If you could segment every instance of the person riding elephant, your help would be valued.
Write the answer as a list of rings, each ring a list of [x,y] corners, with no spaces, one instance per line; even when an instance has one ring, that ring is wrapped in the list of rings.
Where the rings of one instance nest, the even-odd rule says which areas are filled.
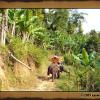
[[[61,77],[60,76],[60,72],[65,71],[64,68],[64,66],[60,63],[59,58],[57,55],[55,55],[51,58],[51,62],[52,62],[48,68],[47,74],[49,78],[49,75],[53,73],[53,72],[58,73],[57,78]],[[55,68],[54,69],[54,67],[55,67]],[[58,68],[58,69],[57,70],[57,68]]]

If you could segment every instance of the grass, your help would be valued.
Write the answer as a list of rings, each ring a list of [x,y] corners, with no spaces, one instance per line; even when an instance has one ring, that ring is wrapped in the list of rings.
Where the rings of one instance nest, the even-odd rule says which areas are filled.
[[[86,80],[86,74],[83,75],[82,72],[83,74],[86,70],[87,69],[83,66],[76,67],[74,66],[65,66],[66,71],[68,69],[70,69],[71,74],[69,78],[68,74],[62,73],[61,74],[60,80],[59,78],[56,83],[56,87],[62,90],[63,91],[84,91],[87,89],[82,85],[83,86],[79,85],[78,84],[78,80],[80,83],[82,78],[82,82],[83,84]],[[86,73],[89,75],[89,79],[88,82],[89,82],[96,85],[97,87],[97,91],[99,88],[99,92],[100,90],[99,85],[98,85],[100,82],[100,77],[99,79],[100,75],[100,74],[98,74],[100,70],[100,68],[99,67],[95,67],[95,68],[96,69],[90,70]],[[91,90],[92,91],[93,91],[92,87]],[[82,75],[82,77],[79,76]],[[85,82],[84,86],[86,84]],[[96,88],[95,89],[96,91]]]
[[[33,85],[35,85],[36,82],[36,79],[34,74],[34,72],[29,73],[31,74],[30,77],[27,78],[27,77],[25,77],[23,76],[23,77],[20,77],[20,74],[19,77],[16,77],[13,71],[12,71],[11,67],[9,67],[7,68],[7,74],[8,75],[7,78],[9,83],[9,87],[19,88],[20,89],[20,88],[29,88],[32,87]],[[23,77],[24,77],[24,78]],[[6,89],[5,90],[6,90]]]
[[[15,76],[10,66],[9,68],[8,66],[7,71],[7,77],[9,84],[9,86],[14,86],[14,88],[17,84],[17,81]]]
[[[22,38],[16,37],[14,39],[13,37],[11,44],[9,46],[10,51],[11,50],[15,57],[19,59],[20,60],[24,59],[22,58],[28,58],[26,57],[31,56],[36,65],[36,67],[39,67],[41,65],[42,59],[43,57],[44,59],[44,57],[47,53],[47,51],[36,46],[30,42],[31,43],[27,42],[23,43],[21,39]]]
[[[44,49],[40,48],[36,46],[31,43],[23,43],[21,39],[17,37],[13,39],[11,44],[9,45],[9,49],[13,51],[11,52],[15,55],[14,56],[21,60],[22,59],[27,59],[30,55],[33,61],[34,63],[35,61],[36,70],[37,72],[36,73],[40,76],[48,75],[45,73],[47,73],[47,69],[50,64],[49,59],[49,55],[50,57],[53,53],[54,55],[54,51],[48,51]],[[76,77],[80,75],[79,74],[83,73],[85,70],[84,66],[83,66],[79,63],[75,63],[73,66],[73,59],[71,55],[66,54],[65,56],[64,54],[64,62],[68,65],[65,65],[65,69],[70,71],[71,75],[70,76],[66,73],[61,73],[61,75],[60,79],[57,80],[56,83],[57,88],[59,88],[63,91],[78,91],[77,86],[77,80],[80,80],[79,76],[78,78]],[[26,87],[30,87],[37,82],[36,81],[36,79],[35,81],[36,76],[35,74],[30,72],[30,74],[31,74],[29,78],[24,77],[20,77],[20,75],[16,78],[14,74],[12,69],[14,68],[14,63],[9,61],[6,63],[8,63],[7,72],[7,77],[9,82],[9,86],[14,87],[20,87],[18,88]],[[96,84],[99,84],[100,82],[100,78],[99,80],[100,75],[98,74],[100,70],[99,65],[100,65],[99,60],[98,60],[96,64],[97,66],[92,78],[92,79],[95,83],[96,80]],[[7,56],[7,52],[8,48],[6,47],[0,47],[0,51],[4,53],[5,56]],[[1,82],[0,84],[0,90],[1,88]],[[84,78],[85,80],[85,77]]]
[[[46,69],[48,61],[46,60],[48,53],[47,55],[47,51],[36,46],[31,43],[23,43],[21,39],[18,37],[14,37],[16,38],[13,38],[11,43],[8,47],[4,46],[6,47],[0,47],[0,51],[2,52],[3,51],[5,53],[7,53],[8,48],[9,48],[15,57],[20,60],[24,59],[28,59],[26,58],[31,57],[33,62],[35,63],[35,66],[38,71],[39,74],[42,74],[46,71],[43,69]],[[9,87],[17,87],[22,88],[29,87],[33,86],[36,82],[36,76],[34,72],[28,72],[30,73],[30,77],[27,78],[26,75],[22,77],[19,74],[19,77],[15,77],[15,73],[13,72],[14,66],[14,61],[13,63],[12,59],[4,59],[8,61],[6,61],[7,67],[7,78],[9,83]],[[8,55],[6,54],[5,54],[6,56]]]
[[[61,79],[58,79],[56,83],[56,87],[62,90],[63,91],[76,91],[75,80],[75,73],[72,66],[65,66],[66,71],[67,70],[70,70],[71,74],[70,77],[68,73],[66,73],[62,72],[60,78]]]
[[[48,59],[49,58],[48,55],[44,56],[44,58],[43,56],[41,65],[38,69],[38,74],[41,76],[47,75],[46,72],[47,74],[48,65],[49,67],[50,63]]]
[[[58,88],[59,88],[63,91],[75,91],[75,86],[74,88],[75,84],[74,86],[74,81],[68,78],[70,77],[66,76],[68,75],[62,74],[60,78],[56,83]]]

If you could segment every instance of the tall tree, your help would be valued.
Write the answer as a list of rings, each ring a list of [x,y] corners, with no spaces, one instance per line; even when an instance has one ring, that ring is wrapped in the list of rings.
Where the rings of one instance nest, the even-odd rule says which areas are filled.
[[[9,31],[11,34],[11,36],[14,36],[15,34],[16,24],[17,20],[16,16],[17,17],[18,10],[14,9],[9,9],[8,12],[8,17],[9,27]]]
[[[67,29],[69,34],[80,33],[84,32],[83,31],[82,28],[82,24],[85,20],[84,15],[87,15],[84,13],[80,13],[76,10],[70,10],[70,14],[68,22],[68,29]]]
[[[48,29],[54,32],[54,31],[59,30],[61,32],[66,32],[67,24],[68,16],[69,14],[67,9],[48,9],[48,11],[45,11],[45,22],[47,29]]]
[[[1,10],[2,16],[2,25],[1,30],[0,43],[1,45],[5,45],[7,32],[8,32],[8,9],[3,9]]]

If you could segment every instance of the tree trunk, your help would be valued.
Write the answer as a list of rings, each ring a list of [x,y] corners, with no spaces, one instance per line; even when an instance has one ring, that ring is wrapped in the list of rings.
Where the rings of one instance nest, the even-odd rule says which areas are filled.
[[[12,30],[11,35],[14,36],[15,32],[15,23],[14,21],[12,28]]]
[[[6,9],[5,8],[2,12],[2,27],[1,32],[0,43],[1,45],[5,45],[6,38],[6,34],[8,30],[8,10]]]
[[[29,36],[28,33],[23,33],[23,35],[22,39],[23,43],[29,40]]]

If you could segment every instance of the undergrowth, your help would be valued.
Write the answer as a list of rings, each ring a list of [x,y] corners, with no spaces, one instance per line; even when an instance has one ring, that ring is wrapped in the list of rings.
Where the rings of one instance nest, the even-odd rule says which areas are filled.
[[[37,68],[38,67],[41,65],[42,60],[45,55],[47,55],[47,54],[46,50],[40,48],[31,43],[25,42],[24,44],[22,41],[19,37],[15,37],[17,38],[13,38],[11,44],[9,45],[9,49],[10,49],[14,56],[20,60],[24,58],[28,58],[26,57],[31,56],[32,57],[34,62],[35,62]]]

